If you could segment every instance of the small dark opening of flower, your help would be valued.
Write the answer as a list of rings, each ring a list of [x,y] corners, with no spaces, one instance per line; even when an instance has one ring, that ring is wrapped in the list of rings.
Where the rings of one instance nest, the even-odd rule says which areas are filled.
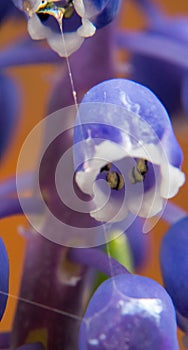
[[[54,2],[42,1],[41,5],[38,8],[36,12],[39,15],[48,16],[50,15],[56,18],[59,17],[69,18],[73,15],[74,11],[74,6],[72,0],[68,0],[64,1],[59,1],[55,3]]]

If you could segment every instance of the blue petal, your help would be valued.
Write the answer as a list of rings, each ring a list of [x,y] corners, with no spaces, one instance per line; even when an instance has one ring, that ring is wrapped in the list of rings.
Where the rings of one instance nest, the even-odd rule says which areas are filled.
[[[94,9],[99,13],[104,9],[107,4],[108,4],[109,0],[84,0],[84,5],[87,12],[90,12],[92,9],[94,12]]]
[[[186,217],[171,226],[165,235],[162,241],[161,248],[160,256],[161,268],[162,273],[165,287],[170,295],[177,310],[181,314],[185,317],[188,317],[188,278],[187,280],[188,265],[188,217]]]
[[[7,301],[8,296],[9,282],[9,263],[7,254],[5,246],[2,239],[0,237],[0,320],[2,319],[5,309]]]
[[[0,74],[0,106],[1,110],[0,123],[0,158],[1,158],[10,142],[10,140],[14,133],[17,126],[19,113],[19,98],[18,89],[14,81],[12,80],[8,77],[2,74]]]
[[[99,15],[95,18],[92,21],[96,27],[97,29],[101,28],[106,25],[113,21],[113,20],[117,15],[120,8],[121,2],[121,0],[115,0],[117,1],[111,0],[109,0],[107,5]]]
[[[170,126],[169,118],[164,108],[160,102],[152,92],[148,89],[141,85],[129,80],[125,79],[113,79],[102,83],[89,90],[82,101],[82,103],[95,102],[109,103],[123,107],[129,109],[131,112],[139,114],[141,118],[147,122],[152,128],[160,139],[161,139],[166,127]],[[128,101],[125,101],[127,97]],[[116,124],[115,120],[113,121]]]
[[[170,161],[172,165],[180,166],[182,162],[182,152],[175,138],[171,125],[169,117],[164,107],[153,93],[145,87],[132,81],[124,79],[112,79],[97,85],[88,92],[82,101],[82,103],[99,103],[112,104],[127,109],[127,110],[136,114],[149,125],[158,138],[155,142],[164,139],[164,145]],[[75,142],[80,142],[82,137],[88,138],[88,124],[84,125],[86,123],[97,123],[90,128],[93,136],[103,139],[103,138],[110,139],[115,142],[123,143],[122,133],[113,126],[122,127],[122,120],[118,114],[113,120],[107,122],[106,115],[94,116],[92,114],[92,120],[89,112],[84,117],[83,113],[79,112],[77,118],[77,123],[83,123],[81,126],[75,129]],[[137,137],[143,141],[150,142],[144,135],[139,137]],[[136,137],[137,132],[135,128],[135,136]],[[165,137],[165,132],[167,132],[167,137]],[[105,120],[108,125],[105,125]]]
[[[113,350],[125,348],[131,350],[143,349],[148,350],[177,350],[178,346],[176,332],[176,325],[175,312],[170,298],[163,288],[157,283],[151,279],[139,276],[127,275],[119,275],[102,283],[93,296],[90,301],[80,329],[79,342],[79,350],[89,350],[94,349],[98,350],[105,349],[109,349]]]
[[[62,57],[66,57],[77,51],[84,41],[85,38],[92,37],[96,31],[95,21],[98,28],[100,28],[112,21],[117,14],[120,4],[120,0],[115,1],[111,0],[103,0],[99,1],[83,0],[85,1],[75,0],[69,5],[73,7],[73,14],[68,18],[59,18],[56,3],[52,3],[51,13],[46,12],[46,6],[42,10],[40,7],[40,2],[31,2],[31,7],[24,6],[23,0],[14,0],[15,4],[21,9],[27,13],[28,19],[28,31],[31,37],[35,40],[39,40],[46,39],[51,48]],[[63,32],[63,39],[62,36],[61,29]]]

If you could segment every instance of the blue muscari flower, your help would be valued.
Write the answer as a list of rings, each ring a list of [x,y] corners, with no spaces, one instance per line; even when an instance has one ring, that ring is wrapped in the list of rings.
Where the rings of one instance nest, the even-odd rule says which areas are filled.
[[[65,5],[61,7],[57,4],[57,0],[52,1],[30,0],[13,0],[16,5],[21,9],[25,11],[28,17],[28,31],[32,38],[37,40],[42,39],[46,39],[53,50],[57,52],[60,56],[64,57],[68,56],[78,49],[83,43],[85,38],[92,37],[97,29],[101,28],[111,22],[117,14],[119,9],[121,0],[99,0],[66,0]],[[58,24],[53,21],[52,16],[56,19],[63,31],[63,38],[58,27]]]
[[[129,212],[144,217],[151,217],[163,209],[164,200],[173,197],[184,182],[184,175],[180,169],[182,161],[182,153],[173,132],[167,112],[153,93],[145,87],[132,81],[121,79],[113,79],[102,83],[92,88],[84,97],[78,111],[74,136],[74,159],[77,183],[82,191],[93,197],[93,208],[89,214],[99,221],[118,222],[126,218]]]
[[[188,216],[185,217],[174,224],[170,226],[170,227],[164,236],[161,244],[160,261],[161,265],[161,269],[165,287],[172,299],[175,307],[178,312],[184,317],[188,318],[188,281],[187,277],[188,271],[188,230],[187,232],[188,224]]]
[[[118,38],[118,44],[128,50],[132,53],[130,73],[129,77],[134,80],[147,86],[155,93],[165,106],[170,114],[175,114],[183,109],[187,112],[187,101],[188,91],[185,84],[184,90],[183,91],[184,81],[184,77],[188,69],[188,62],[187,58],[188,54],[187,48],[188,40],[188,17],[184,16],[169,17],[162,13],[151,1],[144,0],[142,1],[136,1],[141,7],[149,23],[147,27],[144,31],[136,32],[122,32]]]
[[[105,281],[97,290],[92,297],[89,303],[80,329],[79,340],[79,349],[82,350],[121,349],[137,350],[141,349],[150,350],[179,350],[177,341],[175,311],[171,299],[164,289],[156,282],[148,278],[135,275],[121,274]]]
[[[7,254],[5,246],[2,239],[0,237],[0,320],[2,319],[5,309],[7,301],[9,285],[9,263]]]

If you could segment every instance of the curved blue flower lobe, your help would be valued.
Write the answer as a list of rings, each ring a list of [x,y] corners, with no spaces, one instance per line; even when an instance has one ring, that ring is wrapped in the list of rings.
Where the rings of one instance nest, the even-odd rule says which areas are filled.
[[[9,280],[9,263],[7,254],[5,246],[2,239],[0,237],[0,320],[2,319],[5,309],[7,301],[8,296]]]
[[[108,349],[113,350],[120,349],[139,350],[143,349],[148,350],[178,350],[178,346],[176,332],[176,327],[175,312],[170,298],[164,289],[156,282],[148,278],[134,275],[119,275],[105,281],[97,290],[90,301],[81,326],[79,338],[79,350],[86,350],[97,349],[95,350]]]
[[[160,260],[161,265],[161,269],[165,287],[172,299],[177,311],[185,317],[188,317],[188,257],[188,217],[185,217],[170,227],[163,238],[161,245]]]
[[[96,27],[98,29],[103,27],[111,22],[117,15],[120,8],[121,2],[121,0],[115,0],[117,1],[111,0],[109,0],[107,4],[101,13],[96,16],[92,21]]]

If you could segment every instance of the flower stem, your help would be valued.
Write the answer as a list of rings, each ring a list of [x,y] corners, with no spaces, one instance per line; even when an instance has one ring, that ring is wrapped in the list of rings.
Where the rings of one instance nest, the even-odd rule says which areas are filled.
[[[96,248],[72,248],[69,255],[71,261],[91,267],[92,267],[102,272],[110,277],[117,275],[126,273],[130,273],[126,268],[117,261],[106,254],[100,250]]]

